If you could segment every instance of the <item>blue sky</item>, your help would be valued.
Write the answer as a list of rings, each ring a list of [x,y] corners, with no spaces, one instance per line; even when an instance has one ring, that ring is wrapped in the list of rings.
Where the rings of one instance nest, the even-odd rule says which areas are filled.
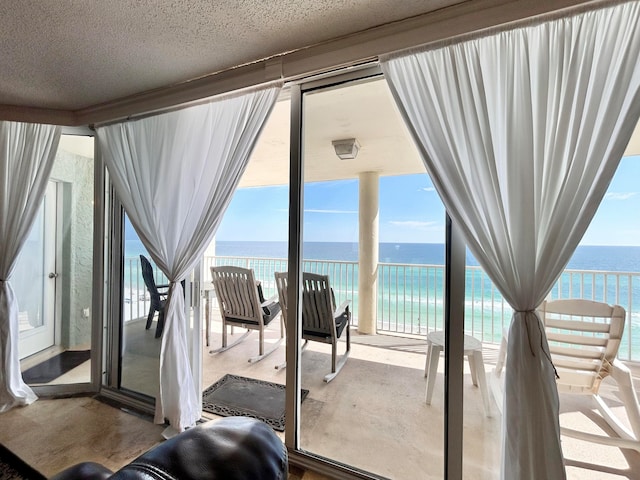
[[[627,245],[640,246],[640,156],[623,158],[603,200],[581,243],[585,245]]]
[[[444,209],[428,177],[424,174],[380,178],[380,242],[444,243]],[[585,245],[640,245],[640,157],[627,157],[622,160],[608,191],[581,243]],[[236,192],[222,222],[219,227],[216,238],[222,240],[286,241],[288,233],[288,186],[241,189]],[[333,241],[358,242],[358,180],[346,180],[336,182],[322,182],[307,184],[305,190],[304,241]]]

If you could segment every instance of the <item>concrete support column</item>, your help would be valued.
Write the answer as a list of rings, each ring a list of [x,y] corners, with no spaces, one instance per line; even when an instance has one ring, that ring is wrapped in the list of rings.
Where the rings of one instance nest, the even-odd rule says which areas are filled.
[[[358,288],[358,332],[366,334],[375,334],[377,317],[377,274],[379,254],[379,174],[375,172],[361,172],[359,176],[359,265]]]

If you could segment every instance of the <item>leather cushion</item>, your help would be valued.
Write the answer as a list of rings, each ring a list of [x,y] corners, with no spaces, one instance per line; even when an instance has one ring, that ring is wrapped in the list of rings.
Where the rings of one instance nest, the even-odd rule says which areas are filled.
[[[117,480],[144,479],[252,480],[278,480],[286,478],[288,466],[286,450],[282,442],[272,429],[262,421],[244,417],[229,417],[209,422],[190,429],[170,439],[144,454],[114,474],[112,478]]]
[[[113,472],[100,464],[93,462],[83,462],[70,467],[50,478],[50,480],[105,480],[111,478]]]
[[[96,463],[86,462],[70,467],[52,478],[52,480],[101,480],[106,479],[129,480],[283,480],[287,478],[288,462],[286,448],[271,427],[259,420],[243,417],[229,417],[205,423],[190,429],[160,444],[111,475],[111,471]]]

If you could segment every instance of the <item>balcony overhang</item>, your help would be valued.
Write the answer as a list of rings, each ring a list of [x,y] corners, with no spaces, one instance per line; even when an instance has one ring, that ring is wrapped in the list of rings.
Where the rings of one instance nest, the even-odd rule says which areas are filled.
[[[326,89],[303,95],[303,151],[305,182],[312,182],[357,179],[362,172],[375,172],[382,176],[414,174],[427,172],[417,149],[400,115],[384,78],[376,77],[347,86]],[[256,147],[246,171],[240,183],[239,188],[263,186],[284,185],[289,184],[289,159],[290,103],[286,94],[277,103]],[[360,147],[357,157],[346,161],[337,157],[332,140],[356,137]],[[625,156],[640,155],[640,126],[636,128],[625,152]]]
[[[384,78],[376,77],[348,85],[305,94],[303,98],[303,151],[305,182],[312,182],[357,179],[362,172],[377,172],[380,176],[414,174],[426,172],[420,156],[398,111]],[[285,98],[277,103],[256,147],[246,171],[240,183],[240,188],[289,184],[289,156],[290,102]],[[335,139],[356,138],[360,146],[356,159],[343,160],[338,157],[332,143]]]

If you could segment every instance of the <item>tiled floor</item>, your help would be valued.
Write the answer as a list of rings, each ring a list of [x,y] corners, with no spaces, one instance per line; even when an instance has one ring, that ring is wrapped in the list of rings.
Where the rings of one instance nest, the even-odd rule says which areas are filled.
[[[102,464],[111,469],[116,469],[160,442],[163,427],[136,416],[125,412],[88,397],[81,398],[41,399],[27,407],[14,409],[1,415],[0,442],[26,462],[48,477],[73,464],[83,461],[94,461]]]
[[[90,397],[77,397],[57,400],[40,399],[28,408],[17,408],[2,415],[2,428],[0,432],[0,442],[47,477],[51,476],[76,463],[83,461],[91,461],[99,463],[114,471],[118,469],[160,442],[163,426],[153,424],[149,420],[118,409]],[[289,480],[327,480],[327,478],[309,471],[301,475],[289,474]]]

